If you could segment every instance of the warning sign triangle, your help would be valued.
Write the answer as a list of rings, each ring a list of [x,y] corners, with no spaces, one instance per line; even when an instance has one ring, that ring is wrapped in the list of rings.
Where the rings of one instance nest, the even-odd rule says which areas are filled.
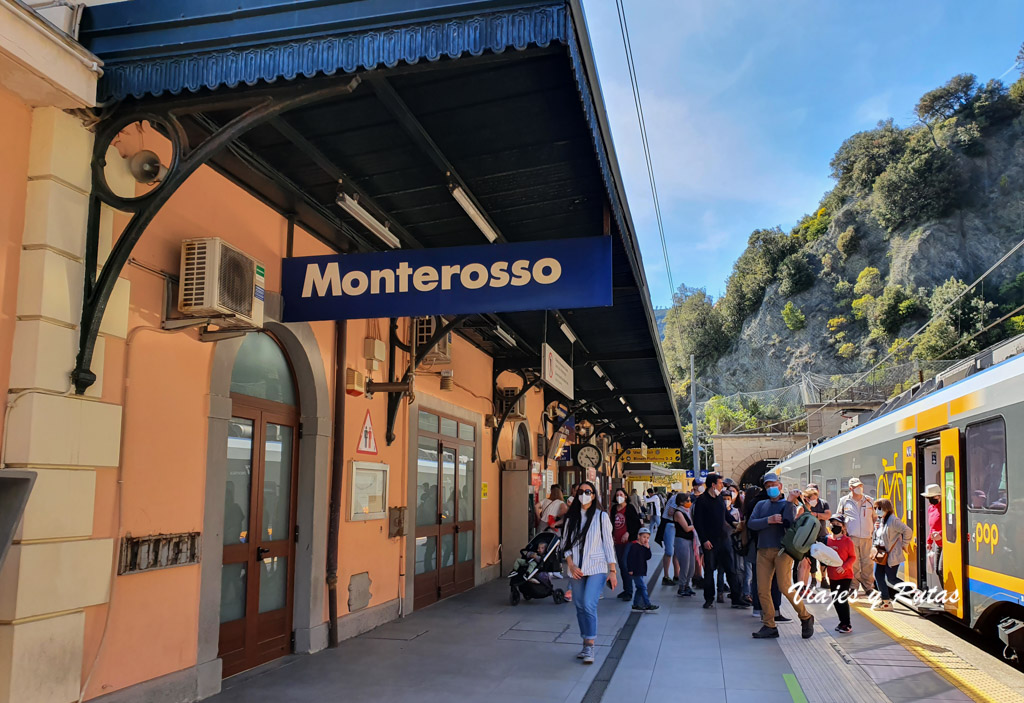
[[[360,435],[356,451],[359,453],[376,455],[378,453],[375,435],[369,410],[368,409],[360,433]]]

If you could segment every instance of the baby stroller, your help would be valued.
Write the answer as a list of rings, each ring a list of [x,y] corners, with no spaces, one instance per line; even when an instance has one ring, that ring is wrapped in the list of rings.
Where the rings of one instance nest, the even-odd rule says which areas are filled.
[[[520,550],[521,557],[513,564],[513,570],[509,573],[510,593],[510,605],[515,606],[523,599],[541,599],[552,596],[555,603],[565,602],[565,591],[552,587],[549,573],[558,573],[560,569],[559,547],[560,543],[560,536],[554,532],[546,531],[536,535],[525,548]]]

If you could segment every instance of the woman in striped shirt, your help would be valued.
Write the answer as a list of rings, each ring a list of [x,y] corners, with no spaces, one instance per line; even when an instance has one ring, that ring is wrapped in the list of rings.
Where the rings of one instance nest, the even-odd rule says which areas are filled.
[[[586,480],[577,487],[574,500],[565,517],[564,528],[565,555],[569,574],[573,580],[572,588],[583,647],[577,657],[587,664],[594,663],[594,644],[597,633],[597,609],[599,597],[607,579],[614,591],[617,585],[615,553],[611,522],[607,513],[602,509],[596,487]]]

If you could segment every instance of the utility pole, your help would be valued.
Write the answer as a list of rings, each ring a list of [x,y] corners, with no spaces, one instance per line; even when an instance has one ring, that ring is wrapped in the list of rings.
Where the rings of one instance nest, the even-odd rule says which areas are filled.
[[[700,475],[699,454],[699,447],[697,433],[696,391],[695,364],[695,358],[692,353],[690,356],[690,390],[691,396],[690,405],[691,417],[692,421],[693,463],[696,477]]]

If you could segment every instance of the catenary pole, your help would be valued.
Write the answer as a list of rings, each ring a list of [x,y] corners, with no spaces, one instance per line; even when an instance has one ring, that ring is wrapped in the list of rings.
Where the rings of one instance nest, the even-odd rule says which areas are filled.
[[[693,354],[690,355],[690,408],[692,424],[692,439],[693,445],[692,449],[693,455],[693,465],[696,477],[700,475],[699,454],[699,446],[697,436],[696,390],[695,365],[695,358]]]

